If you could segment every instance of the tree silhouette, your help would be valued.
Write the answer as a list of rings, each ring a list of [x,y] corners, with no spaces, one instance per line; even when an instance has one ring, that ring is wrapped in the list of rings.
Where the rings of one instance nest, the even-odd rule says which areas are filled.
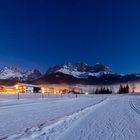
[[[120,87],[118,93],[122,94],[123,93],[129,93],[129,85],[128,84],[125,86],[120,85]]]

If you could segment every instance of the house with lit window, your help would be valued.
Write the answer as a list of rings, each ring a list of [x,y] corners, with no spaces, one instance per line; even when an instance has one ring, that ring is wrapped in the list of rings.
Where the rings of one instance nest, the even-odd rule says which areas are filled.
[[[19,83],[13,86],[1,86],[0,88],[0,92],[3,93],[40,93],[41,91],[41,87],[40,86],[29,84]]]
[[[61,88],[57,89],[59,88],[48,87],[45,86],[41,87],[41,89],[42,93],[53,94],[63,94],[67,92],[69,92],[69,90],[64,88],[63,90],[63,88],[59,89]]]
[[[51,94],[62,94],[70,91],[69,90],[69,89],[64,86],[58,87],[54,86],[42,85],[39,86],[39,85],[28,84],[24,83],[17,83],[16,85],[12,86],[1,86],[0,89],[0,93],[14,93],[12,94],[17,93],[28,93],[28,94],[32,93],[36,93]]]
[[[29,84],[19,83],[15,85],[17,92],[22,93],[37,93],[41,92],[41,87],[40,86]]]

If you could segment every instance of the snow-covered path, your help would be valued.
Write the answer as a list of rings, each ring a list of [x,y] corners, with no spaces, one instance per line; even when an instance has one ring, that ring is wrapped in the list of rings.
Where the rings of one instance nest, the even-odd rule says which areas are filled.
[[[47,126],[56,122],[62,117],[70,115],[83,109],[96,104],[100,102],[106,98],[101,96],[98,98],[94,98],[93,96],[89,97],[85,96],[80,96],[77,98],[73,97],[62,97],[64,98],[59,97],[53,98],[39,99],[19,100],[21,101],[16,100],[6,101],[1,101],[0,106],[0,138],[24,131],[26,131],[31,128],[38,127],[42,126],[43,124],[47,125]]]
[[[135,104],[135,108],[139,109],[138,108],[139,105],[140,107],[140,100],[139,103],[136,97],[131,97],[123,96],[125,97],[117,98],[110,98],[108,102],[103,106],[93,111],[88,115],[85,117],[80,119],[73,125],[64,133],[60,135],[59,139],[64,140],[113,140],[139,140],[140,138],[140,114],[139,114],[132,108],[130,103]]]
[[[84,108],[81,110],[76,112],[71,115],[63,117],[59,120],[53,124],[48,126],[43,125],[43,126],[33,128],[18,134],[12,136],[7,139],[12,140],[45,140],[139,140],[140,138],[140,98],[136,96],[129,95],[119,96],[121,95],[115,96],[117,95],[113,96],[109,96],[106,100],[101,101],[94,105]]]

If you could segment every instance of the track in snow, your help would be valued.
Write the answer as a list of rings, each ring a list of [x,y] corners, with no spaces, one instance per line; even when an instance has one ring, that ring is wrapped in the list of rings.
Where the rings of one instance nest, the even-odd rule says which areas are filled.
[[[82,111],[79,111],[69,116],[67,116],[63,118],[62,118],[57,122],[49,126],[45,127],[43,126],[45,125],[41,125],[38,127],[29,129],[21,133],[22,134],[17,134],[13,135],[6,139],[9,140],[20,140],[18,139],[22,140],[26,139],[27,140],[42,140],[40,139],[47,140],[60,140],[59,137],[60,135],[61,137],[61,133],[62,133],[67,129],[76,121],[86,116],[92,111],[96,109],[97,109],[102,106],[108,102],[108,99],[104,99],[106,100],[103,100],[96,104],[81,110]]]
[[[136,108],[134,104],[133,105],[133,101],[132,98],[129,102],[131,108],[140,115],[140,110]]]
[[[26,131],[22,131],[22,133],[19,133],[11,136],[6,139],[11,140],[139,140],[140,138],[140,116],[139,112],[140,106],[140,100],[136,97],[138,96],[126,95],[115,95],[111,96],[108,96],[108,98],[102,102],[98,103],[86,108],[84,108],[71,115],[63,117],[59,120],[53,124],[49,126],[45,124],[42,124],[37,127],[34,127],[30,129],[26,129]]]
[[[43,123],[47,126],[56,122],[61,118],[72,114],[90,106],[94,105],[98,103],[102,100],[106,98],[101,96],[97,98],[93,96],[80,96],[77,98],[72,98],[66,97],[55,99],[50,99],[50,98],[42,100],[35,100],[34,103],[31,99],[31,103],[28,99],[28,101],[16,101],[18,100],[7,102],[1,102],[0,105],[0,139],[4,137],[6,137],[13,134],[23,132],[25,129],[26,131],[31,128],[39,126],[40,127]]]

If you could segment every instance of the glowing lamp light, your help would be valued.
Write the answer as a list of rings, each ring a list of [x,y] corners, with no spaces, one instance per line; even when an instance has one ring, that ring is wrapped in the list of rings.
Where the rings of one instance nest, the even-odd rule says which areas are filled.
[[[16,90],[18,90],[18,85],[15,85]]]
[[[86,92],[85,95],[88,95],[88,92]]]
[[[43,87],[42,89],[42,93],[44,94],[45,93],[45,89]]]

